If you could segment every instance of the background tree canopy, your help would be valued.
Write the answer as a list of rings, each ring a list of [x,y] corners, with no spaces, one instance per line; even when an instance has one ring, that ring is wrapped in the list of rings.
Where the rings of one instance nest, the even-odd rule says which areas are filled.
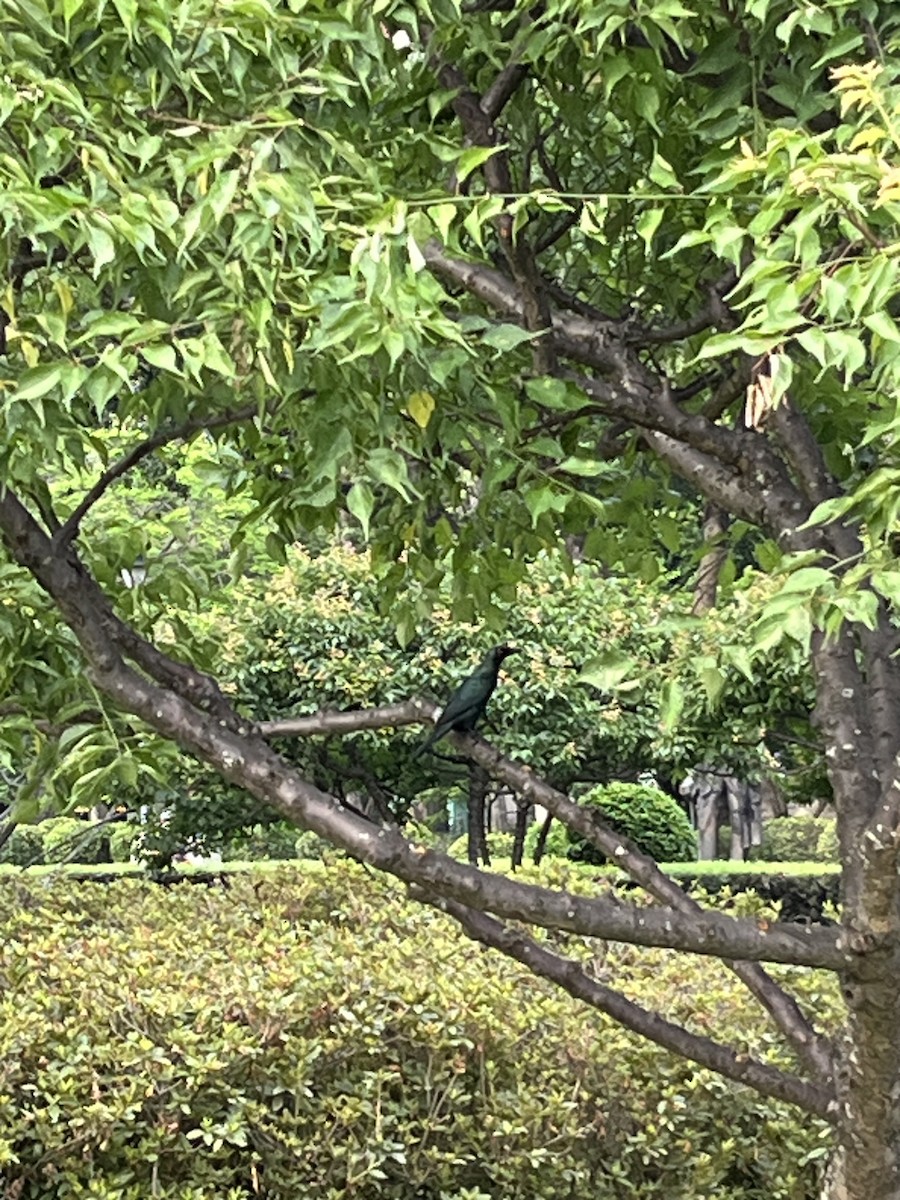
[[[792,0],[599,2],[437,1],[422,4],[256,0],[8,0],[0,18],[1,526],[5,547],[0,662],[10,763],[29,768],[11,812],[17,821],[118,788],[166,784],[180,747],[261,802],[409,883],[480,938],[678,1052],[836,1123],[831,1196],[887,1200],[900,1190],[898,995],[900,960],[900,677],[893,607],[900,593],[893,534],[900,503],[897,443],[900,11],[878,0],[799,7]],[[539,802],[619,863],[664,907],[638,908],[535,890],[421,851],[388,822],[377,828],[321,789],[321,748],[298,752],[306,775],[274,750],[231,694],[284,708],[318,682],[354,706],[375,698],[380,656],[405,653],[410,686],[435,681],[454,632],[477,625],[486,642],[511,625],[522,633],[535,686],[508,689],[509,757],[471,737],[455,747],[529,803]],[[625,755],[685,762],[706,735],[723,753],[759,736],[772,662],[793,679],[792,655],[809,662],[815,718],[838,814],[844,905],[840,927],[807,932],[704,912],[598,816],[541,779],[532,762],[571,778],[580,754],[612,756],[606,728],[632,701]],[[772,1019],[799,1066],[782,1071],[639,1011],[505,919],[724,956]],[[301,543],[316,556],[336,531],[368,552],[359,600],[330,579],[329,613],[376,624],[383,651],[359,658],[359,672],[307,672],[299,629],[325,620],[306,595],[294,631],[291,583],[266,588],[280,620],[254,611],[241,664],[212,616],[212,597],[235,606],[226,582]],[[849,1017],[834,1048],[760,964],[771,960],[840,971]],[[312,714],[306,736],[420,722],[434,711],[407,698],[385,710]],[[655,599],[662,584],[690,579],[698,569],[695,611],[723,601],[706,625],[685,621],[687,605]],[[529,613],[550,603],[543,582],[572,624],[534,636]],[[120,491],[138,473],[170,494],[155,510]],[[810,694],[774,709],[778,722],[809,718]],[[751,565],[770,580],[719,595]],[[628,598],[626,607],[610,573],[642,582]],[[146,587],[129,587],[140,557],[152,564]],[[202,482],[211,505],[182,504]],[[549,702],[564,724],[543,731]]]

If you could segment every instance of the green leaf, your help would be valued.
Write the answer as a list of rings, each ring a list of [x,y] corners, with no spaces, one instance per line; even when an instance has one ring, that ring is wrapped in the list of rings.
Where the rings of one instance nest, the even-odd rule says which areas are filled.
[[[407,404],[407,412],[421,429],[426,428],[435,409],[435,398],[429,391],[419,391],[411,394]]]
[[[472,147],[464,151],[457,160],[456,167],[456,173],[457,181],[461,183],[477,168],[498,152],[507,148],[504,144],[503,146],[477,147]]]
[[[113,3],[118,13],[124,27],[130,38],[134,32],[137,14],[138,0],[113,0]]]
[[[664,188],[671,187],[676,188],[680,187],[679,181],[672,167],[662,155],[656,152],[648,172],[649,179],[659,186]]]
[[[591,658],[583,667],[577,677],[577,681],[587,683],[603,691],[612,691],[625,680],[632,676],[637,666],[636,660],[622,651],[613,648]]]
[[[665,682],[662,689],[660,704],[660,725],[664,731],[669,732],[676,726],[683,711],[685,700],[685,693],[682,684],[676,679],[670,679]]]
[[[150,365],[178,376],[182,374],[178,366],[177,356],[174,349],[171,345],[163,343],[145,345],[140,348],[140,354]]]
[[[446,243],[449,239],[450,227],[457,215],[457,206],[449,203],[443,203],[430,206],[425,210],[437,228],[441,238],[442,242]]]
[[[900,570],[877,570],[872,572],[871,578],[872,586],[894,606],[900,608]]]
[[[357,481],[351,488],[347,495],[346,503],[349,510],[361,524],[364,539],[368,542],[371,516],[374,508],[375,498],[371,489],[365,482]]]
[[[566,457],[557,467],[558,472],[584,477],[594,477],[608,473],[614,469],[608,462],[575,457]]]
[[[644,242],[648,253],[651,249],[654,236],[666,211],[660,207],[643,209],[637,221],[636,231]]]
[[[400,494],[405,500],[410,501],[411,494],[420,495],[410,482],[406,460],[398,452],[387,448],[380,448],[372,451],[367,462],[369,471],[374,478]]]
[[[806,592],[811,593],[823,587],[830,587],[834,582],[834,576],[827,569],[813,566],[801,568],[791,574],[780,589],[780,594],[787,593]]]
[[[283,564],[287,562],[285,544],[283,538],[274,532],[269,532],[265,538],[265,549],[269,556],[274,560]]]
[[[752,659],[749,651],[744,646],[733,646],[728,648],[727,653],[727,659],[749,682],[753,682],[755,678],[752,665]]]
[[[863,318],[863,323],[871,330],[886,341],[900,343],[900,330],[890,315],[885,310],[879,310]]]
[[[700,668],[699,676],[706,693],[707,699],[710,706],[715,706],[720,698],[726,684],[726,676],[718,667],[706,665]]]
[[[60,382],[65,372],[67,364],[59,363],[48,363],[27,369],[20,375],[14,398],[21,401],[31,400],[46,395]]]
[[[570,388],[564,381],[549,377],[542,377],[527,380],[524,386],[527,397],[543,407],[562,410],[567,410],[583,406],[586,402],[584,395]]]
[[[558,492],[549,483],[529,489],[524,495],[524,501],[532,519],[532,527],[536,526],[539,518],[548,511],[562,512],[566,509],[569,497]]]
[[[69,747],[83,739],[89,733],[96,732],[97,726],[92,723],[80,723],[67,727],[62,733],[59,739],[58,746],[60,754],[65,753]]]
[[[540,335],[533,333],[511,324],[504,323],[492,326],[482,335],[481,342],[486,345],[501,351],[509,351]]]
[[[116,254],[115,244],[109,233],[104,229],[96,225],[90,225],[87,229],[87,242],[94,259],[93,278],[97,278],[102,268],[115,260]]]

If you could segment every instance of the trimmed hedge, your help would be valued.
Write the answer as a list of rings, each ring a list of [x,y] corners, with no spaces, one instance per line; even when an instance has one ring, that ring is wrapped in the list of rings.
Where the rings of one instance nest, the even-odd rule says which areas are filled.
[[[492,831],[486,835],[487,848],[492,864],[502,866],[508,866],[511,858],[514,844],[514,835],[508,832]],[[464,834],[453,841],[447,848],[446,854],[465,862],[468,856],[468,835]]]
[[[226,860],[256,861],[261,860],[289,860],[297,857],[298,828],[284,821],[268,824],[259,824],[243,831],[231,839],[223,846],[222,857]]]
[[[44,860],[44,853],[43,842],[38,826],[32,825],[19,825],[13,831],[9,839],[0,850],[0,863],[23,867],[28,867],[42,864]]]
[[[98,863],[110,861],[108,837],[110,832],[107,826],[74,817],[63,817],[45,819],[36,828],[42,839],[44,861],[48,863],[78,862],[83,863]]]
[[[768,861],[811,861],[834,862],[838,860],[838,844],[835,819],[802,814],[770,819],[764,826],[762,846],[755,852],[755,857]]]
[[[778,905],[780,920],[830,924],[835,922],[840,890],[840,873],[835,871],[816,875],[799,876],[786,873],[757,873],[746,871],[740,873],[711,875],[702,873],[678,875],[677,882],[689,892],[702,893],[704,898],[711,896],[731,897],[746,893],[757,897],[765,903]]]
[[[0,877],[0,973],[8,983],[0,994],[0,1167],[7,1190],[19,1200],[226,1200],[233,1198],[351,1200],[610,1200],[716,1196],[726,1200],[811,1200],[817,1193],[823,1124],[694,1067],[623,1030],[507,960],[472,945],[441,915],[407,901],[402,888],[345,861],[309,871],[295,866],[232,875],[227,887],[163,889],[133,878],[89,888],[62,878]],[[630,996],[703,1033],[713,1012],[716,1035],[773,1063],[791,1061],[748,993],[714,961],[565,938],[567,952],[582,956]],[[791,972],[800,999],[827,1029],[837,1020],[840,998],[828,974]],[[565,882],[575,891],[599,886],[571,869]]]

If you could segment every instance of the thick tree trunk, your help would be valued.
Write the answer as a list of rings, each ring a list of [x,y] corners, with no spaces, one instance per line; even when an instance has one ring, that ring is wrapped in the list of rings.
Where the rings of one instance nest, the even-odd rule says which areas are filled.
[[[874,983],[847,977],[843,989],[848,1008],[848,1020],[844,1036],[837,1050],[837,1102],[839,1106],[837,1149],[829,1168],[823,1197],[827,1200],[898,1200],[900,1196],[900,986],[900,962],[895,954],[882,963],[886,978]]]
[[[830,777],[834,789],[842,867],[842,926],[859,942],[861,934],[869,952],[859,955],[841,977],[848,1018],[836,1049],[837,1150],[831,1163],[823,1195],[827,1200],[900,1200],[900,890],[897,867],[897,819],[900,791],[896,745],[900,722],[891,676],[882,671],[891,653],[875,651],[846,627],[828,643],[816,634],[813,651],[818,687],[816,718],[825,735]]]

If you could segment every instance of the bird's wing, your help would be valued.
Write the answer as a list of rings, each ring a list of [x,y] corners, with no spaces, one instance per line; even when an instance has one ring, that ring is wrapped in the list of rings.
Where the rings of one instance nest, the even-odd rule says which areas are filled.
[[[437,724],[446,730],[458,726],[463,726],[467,720],[477,720],[482,712],[490,693],[483,680],[475,677],[471,677],[462,683],[450,697],[439,718]]]

